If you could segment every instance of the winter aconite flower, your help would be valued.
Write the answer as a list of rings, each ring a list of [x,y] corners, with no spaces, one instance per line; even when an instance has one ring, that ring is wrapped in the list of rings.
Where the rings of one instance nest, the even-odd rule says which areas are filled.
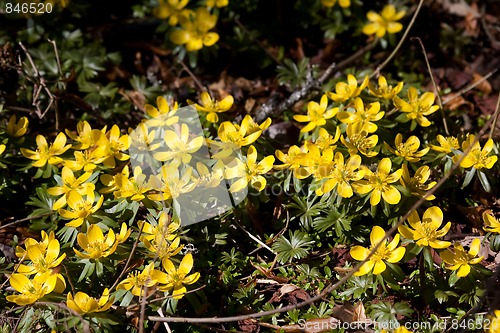
[[[482,216],[485,226],[482,228],[487,232],[496,233],[500,234],[500,221],[498,220],[493,216],[485,212]]]
[[[188,103],[193,104],[196,108],[197,111],[204,112],[208,113],[207,120],[212,123],[217,123],[219,119],[217,113],[225,112],[232,108],[234,101],[233,97],[230,94],[220,101],[214,100],[213,101],[208,92],[202,92],[200,97],[201,101],[201,105],[188,100]]]
[[[144,296],[144,289],[154,287],[158,282],[158,280],[163,280],[165,273],[155,269],[154,267],[154,263],[150,263],[141,272],[135,271],[128,274],[127,278],[122,281],[117,285],[116,290],[130,290],[134,296]]]
[[[483,260],[483,256],[477,257],[480,250],[480,239],[476,238],[471,242],[469,251],[465,251],[462,245],[458,242],[454,243],[453,247],[453,251],[447,249],[439,254],[444,262],[448,265],[446,268],[457,272],[457,277],[466,277],[470,273],[471,267],[470,265],[478,264]]]
[[[184,8],[188,4],[189,0],[159,0],[158,6],[153,10],[153,14],[157,17],[161,19],[169,19],[169,24],[173,26],[177,25],[180,17],[183,13],[185,11]]]
[[[378,121],[384,116],[385,112],[380,112],[380,102],[375,102],[370,104],[366,109],[361,98],[356,98],[354,101],[354,106],[355,112],[342,111],[337,114],[337,118],[342,122],[348,124],[359,124],[361,129],[361,130],[365,130],[369,133],[373,133],[377,131],[377,126],[374,122]]]
[[[346,131],[346,137],[341,136],[340,141],[345,145],[348,150],[350,155],[355,155],[359,153],[368,157],[376,156],[379,153],[371,150],[376,146],[378,142],[378,135],[371,135],[364,129],[362,124],[352,123],[354,124],[348,124]]]
[[[417,151],[420,146],[420,140],[415,136],[410,136],[407,141],[403,143],[403,138],[402,134],[398,133],[395,139],[395,149],[394,149],[388,145],[387,146],[390,151],[397,156],[401,157],[405,160],[409,162],[415,163],[420,161],[421,157],[425,155],[429,150],[431,148],[425,148],[419,151]]]
[[[66,145],[66,141],[67,139],[64,133],[60,132],[57,136],[53,143],[49,146],[44,136],[38,134],[36,138],[37,147],[36,151],[31,150],[29,149],[21,148],[21,152],[25,157],[36,161],[32,165],[40,168],[47,164],[55,165],[60,163],[64,160],[58,156],[70,149],[71,144]]]
[[[301,122],[309,122],[306,126],[301,129],[301,132],[308,132],[316,128],[316,127],[320,127],[326,124],[326,120],[331,118],[335,116],[339,109],[337,108],[331,108],[327,110],[328,104],[328,100],[327,95],[323,95],[321,99],[319,105],[317,102],[311,101],[307,104],[307,115],[294,115],[293,117],[296,121]]]
[[[403,172],[399,182],[405,187],[410,190],[412,194],[418,197],[423,197],[426,193],[429,190],[437,184],[437,182],[433,181],[427,184],[426,184],[431,174],[429,166],[424,165],[418,168],[415,172],[414,176],[410,177],[409,169],[406,164],[403,164],[402,167]],[[426,196],[426,200],[434,200],[436,196],[432,195]]]
[[[439,143],[439,146],[435,145],[429,145],[430,148],[435,151],[448,154],[453,152],[454,150],[458,150],[460,147],[457,138],[452,136],[448,137],[445,137],[441,135],[437,135],[436,139]]]
[[[393,205],[398,203],[401,199],[401,195],[395,186],[389,184],[397,182],[400,178],[402,174],[401,168],[390,175],[392,164],[389,158],[382,158],[375,173],[365,167],[365,171],[364,180],[361,180],[353,184],[356,192],[362,195],[365,194],[370,193],[370,204],[373,206],[378,205],[382,197],[385,202]]]
[[[67,199],[71,191],[77,191],[81,195],[85,195],[88,191],[92,191],[95,189],[95,185],[92,183],[88,183],[87,180],[91,177],[92,173],[88,172],[83,173],[80,177],[76,178],[72,170],[65,166],[62,170],[60,181],[60,186],[51,187],[46,191],[51,195],[55,196],[62,195],[53,205],[52,209],[57,210],[64,207],[67,203]],[[57,177],[56,180],[60,180]]]
[[[95,202],[95,195],[93,190],[89,189],[86,193],[86,198],[84,199],[82,195],[76,191],[71,191],[67,199],[67,204],[71,210],[59,209],[59,214],[63,217],[67,219],[71,219],[73,220],[67,223],[66,222],[66,226],[74,227],[75,228],[80,226],[94,213],[100,208],[104,200],[104,196],[100,196],[97,202]]]
[[[327,97],[338,103],[346,101],[351,98],[357,97],[361,92],[367,86],[369,78],[367,75],[359,87],[358,86],[356,78],[352,75],[348,73],[347,79],[348,83],[342,82],[338,82],[335,87],[335,93],[331,92],[327,92]]]
[[[423,127],[427,127],[431,125],[431,122],[425,117],[435,112],[439,109],[439,105],[434,105],[435,95],[431,92],[427,92],[418,97],[418,90],[414,87],[410,87],[408,90],[408,102],[396,96],[393,101],[396,107],[397,107],[406,115],[407,119],[412,120],[416,120],[419,125]]]
[[[467,136],[467,138],[462,144],[462,148],[464,152],[472,145],[471,149],[465,157],[460,163],[461,168],[473,168],[479,170],[485,168],[490,170],[499,158],[496,156],[489,156],[494,146],[494,143],[492,139],[489,139],[485,144],[482,150],[478,141],[473,144],[475,137],[473,134]],[[454,164],[458,161],[462,155],[455,155],[453,158]]]
[[[56,286],[57,280],[57,275],[53,275],[49,272],[45,273],[46,274],[37,275],[31,280],[23,274],[15,273],[10,276],[10,285],[21,294],[15,295],[10,295],[5,298],[9,301],[22,306],[35,303],[39,299],[52,292]]]
[[[443,219],[443,213],[439,207],[434,206],[429,208],[425,211],[421,220],[418,214],[414,209],[409,216],[408,220],[410,227],[403,225],[399,226],[398,231],[406,238],[415,241],[418,246],[429,246],[436,249],[443,249],[448,247],[452,244],[447,241],[438,240],[438,238],[445,237],[451,226],[451,222],[448,222],[442,229],[438,230],[441,227]]]
[[[500,331],[500,310],[495,310],[493,315],[488,318],[490,320],[489,324],[490,324],[488,329],[485,330],[486,333],[499,333]]]
[[[118,244],[115,234],[112,229],[109,229],[107,236],[105,238],[100,226],[93,224],[89,226],[86,234],[80,232],[77,237],[77,241],[80,246],[85,252],[81,252],[73,248],[76,255],[81,258],[88,259],[97,259],[101,258],[106,257],[114,253]]]
[[[177,166],[181,164],[186,164],[190,162],[193,154],[201,148],[204,142],[204,138],[201,136],[196,136],[191,139],[188,124],[183,123],[180,129],[180,133],[175,131],[169,130],[165,131],[164,140],[169,149],[168,151],[155,153],[153,157],[159,161],[165,161],[172,160],[172,163]]]
[[[184,256],[177,270],[174,265],[170,259],[166,258],[162,259],[162,265],[167,275],[166,281],[160,281],[161,283],[159,287],[160,291],[170,291],[174,299],[181,299],[187,291],[185,285],[189,285],[195,283],[199,279],[200,275],[198,272],[188,275],[193,267],[193,260],[192,255],[189,253]]]
[[[337,0],[321,0],[321,4],[325,7],[333,7],[337,2]],[[349,0],[339,0],[338,2],[340,7],[345,8],[346,8],[350,7],[351,3],[351,1]]]
[[[378,78],[378,88],[370,82],[368,83],[368,87],[371,94],[379,98],[387,100],[391,100],[395,98],[399,93],[402,89],[404,84],[403,82],[399,82],[395,87],[389,86],[386,79],[383,75]]]
[[[71,293],[67,293],[67,306],[74,311],[81,315],[97,312],[102,312],[106,311],[110,308],[113,303],[114,299],[113,297],[109,298],[109,292],[108,288],[105,288],[102,295],[99,299],[94,298],[83,292],[77,292],[74,297]]]
[[[385,271],[386,267],[385,261],[391,263],[397,263],[402,259],[405,253],[405,247],[396,247],[399,243],[400,237],[398,233],[392,241],[386,240],[382,242],[375,252],[360,268],[354,275],[359,276],[367,274],[371,271],[375,276]],[[350,253],[355,260],[362,261],[366,259],[378,243],[380,243],[385,236],[385,232],[380,226],[374,226],[370,234],[370,239],[371,245],[369,249],[358,245],[351,248]]]
[[[217,16],[211,14],[205,7],[199,7],[195,13],[181,16],[179,20],[182,27],[180,30],[176,30],[171,33],[170,40],[175,44],[182,45],[186,44],[186,51],[195,51],[199,50],[204,46],[208,47],[213,45],[219,40],[219,35],[214,32],[209,32],[216,24],[217,20]]]
[[[145,108],[146,114],[152,118],[146,121],[149,126],[170,126],[178,122],[179,118],[176,114],[178,108],[178,104],[176,101],[171,109],[169,105],[163,96],[159,96],[156,100],[157,104],[157,108],[152,105],[146,103]]]
[[[265,187],[267,183],[266,179],[262,175],[272,169],[275,160],[274,156],[268,156],[257,163],[257,151],[254,146],[250,146],[247,153],[246,163],[238,159],[235,160],[236,165],[227,165],[228,169],[226,171],[226,177],[229,179],[237,179],[231,184],[230,191],[234,193],[242,190],[247,187],[249,183],[258,191],[262,191]]]
[[[229,2],[229,0],[206,0],[205,4],[207,7],[214,8],[214,7],[221,8],[227,6]]]
[[[26,132],[28,127],[29,122],[27,118],[28,117],[21,117],[18,122],[16,115],[12,115],[9,120],[8,125],[7,123],[6,133],[11,136],[14,137],[19,137],[23,136]]]
[[[391,3],[385,6],[380,14],[370,11],[367,13],[367,17],[370,22],[363,27],[362,32],[367,35],[371,35],[375,34],[379,38],[383,37],[387,33],[396,33],[402,30],[403,26],[402,24],[396,21],[400,20],[406,14],[405,10],[397,12],[395,7]]]
[[[320,195],[330,192],[336,187],[339,195],[344,198],[348,198],[352,197],[353,193],[351,182],[361,180],[365,173],[364,169],[360,169],[360,167],[362,160],[359,155],[354,155],[348,158],[344,164],[344,157],[341,152],[336,152],[331,170],[326,169],[328,180],[322,185],[321,189],[317,189],[315,194]]]

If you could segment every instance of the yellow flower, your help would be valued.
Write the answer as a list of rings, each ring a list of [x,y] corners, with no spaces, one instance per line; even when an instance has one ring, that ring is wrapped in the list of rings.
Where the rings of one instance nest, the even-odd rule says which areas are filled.
[[[156,100],[157,104],[157,108],[149,104],[145,104],[145,110],[147,115],[153,119],[147,120],[148,125],[153,126],[170,126],[178,122],[179,117],[175,115],[178,108],[178,104],[179,103],[175,102],[171,111],[168,103],[163,96],[158,96]]]
[[[433,145],[429,145],[430,148],[435,151],[448,154],[453,152],[453,150],[456,150],[460,148],[458,141],[458,139],[452,136],[448,137],[445,137],[441,135],[437,135],[437,139],[440,145],[440,146]]]
[[[95,144],[101,137],[104,134],[106,127],[102,130],[92,129],[90,125],[87,121],[79,121],[77,125],[76,134],[66,129],[66,134],[74,141],[79,143],[72,146],[73,149],[84,150],[89,148],[95,145]]]
[[[321,0],[322,5],[326,7],[332,7],[336,4],[337,0]],[[350,7],[351,3],[351,1],[349,0],[339,0],[339,3],[340,7],[345,8],[346,8]]]
[[[188,100],[188,104],[194,104],[197,111],[204,112],[208,113],[207,120],[212,123],[217,123],[219,119],[217,113],[227,112],[232,106],[234,102],[233,96],[229,95],[220,101],[212,100],[208,92],[202,92],[200,97],[201,101],[201,105],[197,104],[192,101]]]
[[[378,127],[372,122],[380,120],[384,116],[385,112],[380,112],[380,102],[375,102],[370,104],[369,109],[365,110],[364,104],[361,98],[356,98],[354,101],[355,112],[342,111],[337,114],[337,118],[342,122],[348,124],[359,124],[361,129],[361,130],[365,130],[369,133],[375,133]]]
[[[440,256],[445,263],[449,265],[445,268],[452,270],[457,271],[457,276],[461,278],[467,276],[470,272],[471,268],[470,265],[478,264],[483,260],[484,256],[478,257],[477,256],[480,250],[480,239],[476,238],[471,242],[469,251],[465,251],[463,247],[460,243],[456,242],[454,243],[453,250],[447,249],[440,254]]]
[[[485,168],[490,170],[496,162],[498,158],[497,156],[488,156],[494,147],[494,142],[491,138],[486,142],[482,150],[478,141],[473,146],[472,143],[475,139],[475,135],[469,134],[467,138],[462,144],[463,151],[467,150],[472,144],[471,150],[461,162],[460,165],[463,168],[469,168],[471,167],[477,170]],[[460,158],[463,154],[459,155],[455,155],[453,158],[453,162],[456,163]]]
[[[483,229],[487,232],[496,233],[500,234],[500,221],[496,219],[495,218],[495,217],[485,212],[482,216],[485,226],[483,226]]]
[[[257,163],[257,151],[253,145],[248,148],[246,163],[245,163],[238,159],[233,160],[236,165],[227,165],[228,169],[226,171],[226,178],[230,179],[239,178],[233,182],[229,190],[234,193],[242,190],[248,186],[248,182],[253,187],[259,191],[262,191],[265,187],[267,183],[266,179],[262,175],[272,169],[275,160],[274,156],[268,156]]]
[[[262,132],[267,129],[271,125],[272,121],[271,118],[265,118],[267,119],[260,124],[260,125],[256,123],[250,115],[246,115],[242,121],[241,126],[242,127],[246,130],[245,132],[247,135],[252,134],[258,132]]]
[[[366,130],[362,129],[362,125],[356,124],[348,124],[346,131],[346,139],[343,135],[340,139],[341,141],[348,149],[351,156],[358,154],[358,152],[368,157],[376,156],[379,153],[375,151],[370,151],[378,144],[378,136],[374,135],[368,136],[369,134]]]
[[[391,174],[390,173],[392,164],[390,158],[383,158],[378,165],[377,172],[373,173],[370,169],[364,167],[365,173],[364,177],[367,180],[361,180],[353,184],[356,192],[362,195],[365,194],[370,193],[370,204],[373,206],[377,205],[380,201],[381,197],[388,203],[393,205],[399,203],[401,199],[401,194],[394,185],[389,185],[398,181],[403,173],[402,169],[400,169]]]
[[[114,253],[118,244],[115,234],[112,229],[109,229],[108,234],[105,238],[100,227],[95,224],[89,226],[86,234],[79,233],[77,237],[77,241],[80,246],[87,253],[83,253],[73,248],[75,254],[81,258],[88,259],[97,259],[106,257]]]
[[[94,298],[83,292],[77,292],[74,297],[71,293],[67,293],[67,306],[74,311],[81,315],[97,312],[102,312],[106,311],[110,308],[114,301],[114,297],[109,298],[109,292],[108,288],[105,288],[102,295],[98,300]]]
[[[417,151],[420,146],[420,140],[415,136],[410,136],[405,143],[401,142],[403,137],[401,133],[397,133],[395,140],[395,145],[396,149],[394,149],[388,145],[387,146],[390,151],[397,156],[404,158],[406,161],[414,163],[418,162],[422,156],[423,156],[429,151],[429,147],[423,149],[419,151]]]
[[[322,185],[321,189],[316,190],[316,195],[321,195],[329,192],[337,186],[337,191],[340,196],[344,198],[350,198],[353,194],[353,190],[350,182],[362,179],[365,173],[364,169],[359,169],[361,164],[361,157],[358,155],[353,155],[344,163],[344,156],[339,151],[335,155],[334,162],[332,170],[326,170],[330,174],[325,177],[329,179]]]
[[[86,172],[77,178],[74,175],[73,171],[69,168],[65,166],[62,170],[61,177],[61,186],[51,187],[47,191],[50,195],[57,196],[63,194],[53,205],[52,209],[57,210],[65,206],[70,192],[73,191],[77,191],[79,194],[84,195],[89,191],[93,191],[95,189],[95,185],[92,183],[86,183],[92,174],[91,172]]]
[[[300,165],[300,167],[295,174],[296,178],[303,179],[313,174],[314,178],[318,179],[322,179],[328,176],[329,172],[327,171],[332,168],[334,155],[332,149],[326,149],[322,151],[319,148],[315,143],[306,142],[305,147],[307,152],[297,159],[297,161]]]
[[[152,240],[144,239],[142,240],[146,249],[150,252],[149,256],[156,258],[156,257],[161,258],[168,258],[176,255],[181,251],[183,247],[180,243],[180,238],[176,236],[172,241],[165,239],[161,233],[157,233]]]
[[[49,235],[44,231],[42,229],[41,234],[42,240],[39,242],[32,238],[26,238],[24,242],[24,245],[26,249],[30,246],[36,245],[40,245],[44,252],[46,250],[50,242],[55,239],[55,234],[52,230]],[[27,255],[26,251],[20,246],[16,246],[16,256],[20,258],[21,258]]]
[[[378,88],[370,82],[368,83],[368,87],[371,94],[379,98],[387,100],[391,100],[395,98],[399,93],[402,89],[404,84],[403,82],[399,82],[396,86],[397,87],[393,87],[387,84],[387,79],[383,76],[378,77]]]
[[[307,104],[307,115],[294,115],[293,117],[296,121],[301,122],[309,122],[306,126],[301,129],[301,132],[308,132],[316,128],[316,127],[320,127],[326,124],[326,120],[332,118],[338,112],[339,108],[332,108],[327,110],[328,104],[328,99],[326,94],[322,96],[319,105],[317,102],[311,101]]]
[[[334,136],[330,135],[326,129],[322,128],[319,129],[319,135],[315,142],[314,143],[320,150],[324,150],[328,149],[335,150],[337,146],[334,144],[339,140],[341,133],[341,131],[339,126],[336,127],[336,132]]]
[[[72,170],[77,171],[82,169],[87,172],[92,171],[100,164],[110,156],[106,153],[107,148],[105,145],[94,148],[90,148],[86,150],[82,151],[75,151],[74,153],[75,161],[68,160],[64,161],[64,166],[68,167]]]
[[[360,268],[354,275],[356,276],[367,275],[371,270],[373,275],[378,275],[385,271],[386,267],[385,261],[392,263],[397,263],[402,259],[405,253],[405,247],[396,247],[399,243],[400,237],[398,233],[392,241],[386,240],[379,246],[374,254]],[[377,244],[381,242],[385,235],[385,230],[378,226],[374,226],[370,234],[370,239],[371,245],[369,249],[358,245],[351,248],[350,253],[355,260],[362,261],[366,259]]]
[[[57,136],[53,143],[49,146],[44,136],[40,135],[37,135],[36,140],[37,146],[37,150],[35,151],[29,149],[21,148],[21,152],[26,158],[31,159],[36,161],[32,165],[36,167],[42,167],[47,164],[55,165],[60,163],[64,160],[57,156],[62,154],[68,150],[71,146],[71,144],[65,145],[67,139],[64,133],[60,132]]]
[[[155,139],[156,132],[155,130],[149,131],[148,126],[144,123],[142,123],[137,126],[138,127],[129,134],[131,139],[131,147],[140,151],[151,151],[155,150],[162,145],[159,143],[154,143]]]
[[[227,121],[220,124],[218,130],[218,136],[221,141],[207,140],[211,149],[218,148],[220,151],[212,155],[212,158],[217,159],[228,157],[236,150],[242,147],[253,143],[261,136],[262,132],[260,129],[249,134],[249,122],[242,121],[241,127],[228,121]]]
[[[65,224],[67,226],[76,228],[82,225],[87,219],[90,216],[98,210],[101,206],[105,197],[100,196],[96,204],[94,191],[89,189],[86,194],[86,198],[83,199],[82,195],[75,191],[71,191],[67,199],[67,203],[71,211],[64,209],[59,209],[59,214],[64,218],[73,220]]]
[[[207,9],[203,7],[199,7],[194,14],[190,14],[180,17],[179,19],[182,29],[173,31],[170,35],[170,40],[175,44],[182,45],[186,44],[186,51],[195,51],[200,49],[204,46],[208,47],[213,45],[219,40],[219,35],[214,32],[208,32],[216,25],[217,19],[217,15],[211,15]]]
[[[154,268],[154,263],[150,263],[144,268],[142,272],[135,271],[128,274],[127,278],[122,281],[117,285],[116,290],[128,290],[132,289],[132,294],[136,296],[144,296],[144,288],[146,287],[150,288],[154,286],[158,283],[158,280],[164,280],[166,274]]]
[[[402,185],[410,190],[412,194],[418,197],[424,197],[425,193],[437,184],[437,182],[433,181],[427,184],[425,184],[429,178],[431,173],[429,167],[424,165],[418,168],[415,173],[413,177],[410,177],[409,171],[407,165],[403,163],[402,168],[403,172],[400,181]],[[435,196],[430,194],[425,200],[434,200]]]
[[[413,332],[407,329],[407,328],[403,326],[399,326],[399,327],[395,329],[392,333],[411,333]],[[384,329],[379,333],[390,333],[390,332]]]
[[[6,133],[11,136],[14,137],[19,137],[23,136],[26,132],[28,127],[29,122],[27,118],[28,117],[21,117],[18,122],[17,119],[16,115],[12,115],[9,120],[8,125],[7,123]]]
[[[159,216],[157,225],[153,225],[149,223],[142,221],[138,221],[138,226],[142,231],[140,239],[141,241],[148,240],[152,240],[156,237],[163,238],[168,241],[172,241],[177,237],[176,232],[181,225],[177,222],[171,220],[169,215],[164,211],[162,211]]]
[[[371,35],[375,34],[379,38],[383,37],[387,33],[396,33],[402,30],[403,26],[402,24],[396,21],[400,20],[406,14],[405,10],[397,12],[395,7],[391,3],[385,6],[380,14],[370,11],[367,14],[368,20],[372,22],[367,24],[363,27],[362,32],[367,35]]]
[[[184,7],[188,4],[189,0],[159,0],[159,5],[153,10],[153,14],[157,17],[161,19],[165,19],[169,18],[169,24],[173,26],[179,22],[179,19],[182,14],[184,10]]]
[[[184,256],[177,270],[174,265],[170,259],[166,258],[162,259],[162,265],[164,269],[167,274],[167,281],[161,281],[159,288],[162,291],[170,291],[174,299],[180,299],[183,297],[187,290],[184,285],[189,285],[195,283],[200,277],[200,273],[198,272],[188,275],[193,267],[193,260],[192,255],[189,253]]]
[[[57,280],[57,276],[50,273],[48,273],[37,275],[31,280],[22,274],[15,273],[10,276],[10,285],[18,292],[22,294],[18,295],[10,295],[5,298],[10,302],[13,302],[19,305],[25,305],[32,304],[44,296],[52,292],[56,286]]]
[[[102,136],[100,142],[98,142],[99,146],[101,144],[106,146],[106,150],[104,154],[108,157],[103,161],[104,166],[111,168],[115,168],[115,158],[120,161],[128,160],[131,157],[123,152],[127,151],[131,144],[131,139],[128,134],[120,135],[120,130],[117,125],[113,125],[110,131],[106,132],[106,136]]]
[[[359,87],[358,88],[356,78],[352,75],[348,73],[347,79],[349,83],[341,82],[337,82],[335,89],[335,93],[331,92],[327,92],[327,96],[331,99],[336,102],[343,102],[351,98],[357,97],[361,92],[367,86],[369,79],[367,75]]]
[[[116,240],[118,244],[125,242],[130,235],[132,231],[132,230],[127,228],[127,224],[126,223],[122,223],[119,234],[116,234]]]
[[[128,165],[125,165],[125,166],[120,173],[115,173],[114,175],[108,174],[104,174],[100,176],[100,180],[102,184],[106,186],[106,187],[101,189],[99,192],[102,193],[109,193],[120,190],[121,185],[124,183],[128,180],[129,176],[129,169]],[[115,197],[117,197],[116,194]]]
[[[197,186],[202,186],[206,188],[214,188],[220,185],[224,178],[224,163],[221,161],[217,161],[210,171],[206,165],[201,162],[197,162],[196,167],[197,175],[196,179],[197,183]]]
[[[32,261],[30,265],[20,264],[17,271],[22,274],[30,275],[35,273],[38,275],[48,273],[53,274],[53,270],[61,264],[66,257],[64,252],[60,257],[60,244],[58,240],[52,237],[45,245],[43,242],[34,244],[30,243],[26,245],[25,259]],[[62,283],[65,284],[61,275]]]
[[[490,322],[489,329],[485,332],[488,333],[500,333],[500,310],[495,310],[494,313],[494,317],[493,315],[489,317]]]
[[[423,127],[427,127],[431,125],[431,122],[425,117],[435,112],[439,109],[439,105],[434,105],[435,95],[431,92],[427,92],[418,97],[418,90],[414,87],[410,87],[408,90],[408,102],[403,100],[396,96],[393,101],[396,107],[400,109],[406,115],[407,119],[412,120],[416,120],[419,125]]]
[[[188,124],[182,123],[179,135],[176,131],[169,130],[165,131],[164,140],[170,150],[163,152],[158,152],[153,155],[156,160],[163,161],[173,160],[172,163],[177,166],[181,164],[187,164],[191,161],[192,155],[200,149],[204,142],[204,138],[201,136],[196,136],[190,140],[189,138],[190,134]]]
[[[158,193],[148,195],[148,198],[152,200],[159,201],[167,200],[171,198],[178,198],[181,194],[191,192],[196,186],[196,182],[192,182],[192,174],[193,170],[191,167],[187,168],[181,173],[175,164],[164,164],[161,169],[159,176],[152,176],[150,183],[153,189],[160,192]]]
[[[229,2],[229,0],[206,0],[205,6],[206,5],[207,7],[214,8],[214,7],[221,8],[227,6]]]
[[[6,148],[6,146],[2,144],[1,146],[0,144],[0,155],[2,155]]]
[[[127,169],[127,177],[123,177],[122,174],[117,174],[115,177],[115,181],[116,189],[113,193],[116,198],[129,198],[134,201],[142,201],[145,197],[145,193],[152,189],[151,182],[152,181],[146,182],[146,175],[143,174],[140,166],[136,166],[134,169],[133,176],[129,178]]]
[[[424,213],[423,218],[421,221],[418,214],[414,209],[409,216],[408,219],[411,228],[404,225],[399,226],[398,230],[405,238],[416,241],[417,246],[429,246],[436,249],[443,249],[448,247],[452,244],[447,241],[442,241],[437,239],[445,236],[451,227],[451,222],[449,222],[440,230],[438,230],[442,224],[443,218],[443,213],[439,207],[434,206],[429,208]]]

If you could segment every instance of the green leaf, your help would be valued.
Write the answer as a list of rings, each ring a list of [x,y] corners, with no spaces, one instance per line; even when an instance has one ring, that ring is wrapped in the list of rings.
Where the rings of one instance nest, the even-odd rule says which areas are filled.
[[[314,242],[311,237],[302,231],[297,230],[292,233],[292,231],[289,231],[289,239],[285,238],[284,236],[280,236],[276,242],[272,245],[272,249],[277,252],[277,260],[281,263],[291,262],[294,259],[300,259],[306,257],[311,246]]]
[[[478,177],[479,179],[481,184],[486,192],[491,192],[491,186],[489,182],[485,173],[481,171],[478,170]]]
[[[470,169],[472,170],[467,171],[465,177],[464,182],[461,187],[461,189],[465,188],[470,183],[472,179],[475,174],[476,170],[475,168]]]

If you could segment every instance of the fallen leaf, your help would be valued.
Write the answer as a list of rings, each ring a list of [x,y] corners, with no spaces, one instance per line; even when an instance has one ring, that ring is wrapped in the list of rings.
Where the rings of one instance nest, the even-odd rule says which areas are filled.
[[[489,84],[488,80],[484,80],[476,86],[475,89],[477,89],[482,92],[486,95],[488,95],[492,92],[492,88],[490,82]],[[475,72],[473,75],[473,79],[472,82],[475,83],[483,79],[483,76],[478,73]]]

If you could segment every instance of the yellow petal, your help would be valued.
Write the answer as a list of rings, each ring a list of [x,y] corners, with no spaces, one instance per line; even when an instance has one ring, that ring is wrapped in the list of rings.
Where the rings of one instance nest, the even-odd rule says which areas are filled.
[[[351,256],[356,260],[361,261],[365,260],[368,256],[370,252],[370,250],[364,247],[358,245],[351,248],[350,253]]]
[[[384,229],[379,226],[374,226],[370,234],[370,240],[372,245],[374,246],[380,242],[385,237],[385,233]]]
[[[371,272],[375,275],[377,275],[385,271],[386,269],[386,264],[381,260],[377,260],[374,265],[373,272]]]
[[[470,265],[466,264],[464,265],[463,265],[458,269],[457,274],[458,277],[463,277],[467,276],[470,272],[471,268]]]

